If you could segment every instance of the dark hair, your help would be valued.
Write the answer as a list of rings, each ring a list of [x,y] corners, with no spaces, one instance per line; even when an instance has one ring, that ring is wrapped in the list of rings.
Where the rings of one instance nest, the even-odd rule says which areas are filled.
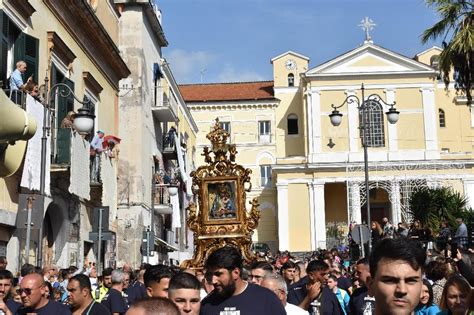
[[[193,275],[189,273],[185,272],[180,272],[173,276],[170,280],[168,289],[169,291],[181,289],[188,289],[199,290],[201,289],[201,285],[198,279]]]
[[[323,271],[329,269],[329,265],[325,262],[322,260],[313,260],[309,262],[307,266],[306,271],[308,273],[316,271]]]
[[[64,281],[67,277],[67,276],[71,274],[69,269],[59,269],[61,270],[59,272],[61,277]]]
[[[139,300],[134,302],[131,308],[139,309],[143,309],[145,311],[145,315],[180,315],[180,311],[176,305],[170,300],[167,298],[158,297],[154,298],[150,298]]]
[[[433,281],[437,281],[442,279],[446,277],[448,273],[448,268],[447,263],[435,260],[431,261],[426,265],[425,270],[425,274],[427,278]]]
[[[284,263],[281,268],[282,271],[290,268],[295,268],[296,264],[291,261],[288,261]]]
[[[336,283],[338,279],[334,274],[329,274],[328,277],[330,279],[334,280]]]
[[[261,269],[266,271],[273,272],[273,268],[271,264],[265,261],[257,261],[252,264],[250,268],[252,270],[257,269]]]
[[[371,274],[375,279],[378,267],[378,263],[383,259],[394,260],[400,260],[407,263],[415,270],[423,269],[426,258],[426,253],[421,244],[417,241],[404,237],[392,239],[384,239],[378,242],[374,248],[370,257],[369,262]]]
[[[69,282],[74,280],[78,282],[81,290],[85,288],[89,290],[90,291],[92,291],[91,284],[89,277],[83,274],[77,274],[69,279]]]
[[[434,298],[432,286],[430,282],[426,279],[423,279],[423,285],[427,287],[429,292],[429,299],[426,305],[428,307],[432,305],[433,304],[433,300]]]
[[[4,256],[0,256],[0,263],[5,263],[7,260],[8,259]]]
[[[21,268],[20,273],[21,277],[24,277],[29,274],[34,273],[35,273],[35,267],[31,264],[25,263]]]
[[[157,264],[159,265],[150,266],[145,272],[144,277],[144,281],[145,287],[151,287],[152,283],[154,282],[158,283],[160,282],[162,278],[171,278],[173,274],[172,273],[171,269],[169,267],[162,264]]]
[[[0,270],[0,280],[11,280],[13,285],[13,278],[14,278],[12,273],[10,271],[6,270]]]
[[[102,272],[102,276],[104,277],[107,276],[111,276],[113,269],[114,268],[107,267],[109,268],[105,268]]]
[[[236,268],[240,269],[240,273],[242,273],[243,263],[243,259],[241,253],[234,247],[230,246],[226,246],[216,250],[210,254],[206,261],[205,265],[205,269],[209,270],[210,269],[220,268],[224,268],[230,271],[234,270]]]
[[[51,283],[48,281],[44,281],[44,286],[47,286],[48,288],[49,294],[45,297],[49,300],[54,300],[53,292],[53,288]]]

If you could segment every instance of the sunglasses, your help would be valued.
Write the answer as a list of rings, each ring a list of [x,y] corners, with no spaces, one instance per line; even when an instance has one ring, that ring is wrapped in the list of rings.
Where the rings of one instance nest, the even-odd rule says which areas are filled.
[[[27,295],[31,295],[33,291],[34,290],[35,290],[41,287],[42,286],[35,288],[18,288],[17,290],[17,294],[22,295],[20,294],[25,293]]]

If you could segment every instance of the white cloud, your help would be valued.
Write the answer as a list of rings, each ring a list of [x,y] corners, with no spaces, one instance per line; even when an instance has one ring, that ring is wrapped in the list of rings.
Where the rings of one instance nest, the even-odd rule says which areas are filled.
[[[217,59],[217,56],[212,53],[204,51],[188,51],[181,49],[174,49],[169,52],[165,57],[170,65],[172,72],[179,84],[183,83],[198,82],[200,75],[200,71],[207,68],[207,66]]]
[[[231,64],[226,64],[222,70],[217,77],[219,82],[238,82],[259,81],[263,81],[264,77],[260,74],[254,71],[243,69],[236,70]]]

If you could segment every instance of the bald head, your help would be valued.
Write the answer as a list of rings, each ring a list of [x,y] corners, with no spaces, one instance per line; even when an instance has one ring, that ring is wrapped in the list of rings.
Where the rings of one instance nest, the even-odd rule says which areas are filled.
[[[22,280],[20,284],[20,296],[22,300],[24,306],[30,308],[35,309],[39,309],[47,304],[48,300],[45,296],[46,288],[45,290],[44,280],[43,276],[37,273],[32,273],[25,276]]]

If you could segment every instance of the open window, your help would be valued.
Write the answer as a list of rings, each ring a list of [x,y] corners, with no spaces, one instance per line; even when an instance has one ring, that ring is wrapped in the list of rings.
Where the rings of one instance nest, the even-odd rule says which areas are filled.
[[[298,116],[294,114],[289,114],[287,118],[287,121],[288,135],[296,135],[299,133],[298,130]]]
[[[293,87],[295,84],[295,78],[293,73],[289,73],[291,74],[288,74],[288,85],[289,87]]]

